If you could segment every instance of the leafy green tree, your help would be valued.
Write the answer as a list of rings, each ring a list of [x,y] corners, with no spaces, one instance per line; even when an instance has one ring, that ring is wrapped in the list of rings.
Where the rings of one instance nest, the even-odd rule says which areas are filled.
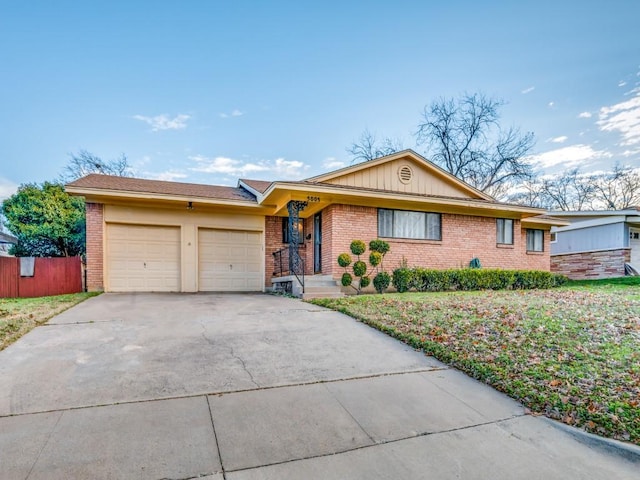
[[[3,201],[2,208],[5,218],[5,225],[18,239],[18,244],[12,248],[11,253],[17,256],[36,256],[41,257],[50,256],[57,257],[82,255],[85,251],[85,214],[84,199],[68,195],[60,184],[46,182],[41,185],[33,184],[22,185],[14,195]]]

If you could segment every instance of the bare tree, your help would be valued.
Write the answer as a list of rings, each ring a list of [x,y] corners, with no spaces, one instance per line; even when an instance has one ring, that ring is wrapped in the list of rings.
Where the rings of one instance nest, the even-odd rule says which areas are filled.
[[[84,149],[75,154],[69,153],[70,158],[69,162],[65,167],[60,177],[61,183],[66,183],[85,176],[89,174],[94,173],[127,177],[132,175],[131,168],[125,155],[121,154],[117,159],[105,161]]]
[[[458,100],[441,98],[424,108],[423,117],[416,133],[417,145],[426,145],[427,157],[457,177],[482,191],[495,196],[503,196],[511,185],[529,179],[532,172],[531,165],[524,159],[534,145],[534,135],[529,132],[523,134],[515,126],[503,131],[499,123],[499,110],[504,105],[504,101],[489,98],[482,94],[464,94]]]
[[[352,163],[371,160],[398,152],[404,148],[400,140],[386,137],[379,142],[375,134],[365,129],[358,140],[345,150],[352,156]]]
[[[624,209],[637,206],[640,206],[640,173],[636,170],[628,166],[622,166],[617,162],[612,171],[593,176],[591,180],[593,185],[594,193],[594,200],[601,208],[608,209]]]
[[[554,176],[550,176],[525,182],[518,186],[517,192],[511,196],[509,200],[517,203],[544,208],[551,210],[576,211],[593,209],[616,210],[640,206],[640,172],[630,167],[624,167],[616,164],[612,171],[596,174],[584,174],[577,168],[566,171]]]

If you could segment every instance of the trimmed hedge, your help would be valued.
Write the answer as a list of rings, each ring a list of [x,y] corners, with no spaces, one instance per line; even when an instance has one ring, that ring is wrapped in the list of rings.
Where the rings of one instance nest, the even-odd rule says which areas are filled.
[[[566,277],[546,271],[524,270],[481,269],[475,268],[440,270],[402,267],[393,271],[392,284],[397,291],[402,293],[411,290],[420,292],[456,290],[491,290],[514,289],[536,289],[558,287],[567,281]]]

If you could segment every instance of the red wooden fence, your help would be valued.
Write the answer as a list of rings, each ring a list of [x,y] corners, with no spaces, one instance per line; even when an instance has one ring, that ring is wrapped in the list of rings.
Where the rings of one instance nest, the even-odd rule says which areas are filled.
[[[39,258],[35,258],[34,277],[20,277],[20,259],[13,257],[0,257],[0,297],[10,298],[21,297],[38,297],[82,292],[82,270],[80,257]]]

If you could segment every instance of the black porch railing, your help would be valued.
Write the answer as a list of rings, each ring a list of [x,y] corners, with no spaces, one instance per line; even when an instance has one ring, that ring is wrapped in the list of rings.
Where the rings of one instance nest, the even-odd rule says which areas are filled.
[[[305,265],[303,257],[300,254],[299,249],[305,247],[303,246],[290,245],[273,253],[274,259],[274,277],[279,277],[289,275],[294,275],[302,287],[302,291],[304,294],[304,277]]]

